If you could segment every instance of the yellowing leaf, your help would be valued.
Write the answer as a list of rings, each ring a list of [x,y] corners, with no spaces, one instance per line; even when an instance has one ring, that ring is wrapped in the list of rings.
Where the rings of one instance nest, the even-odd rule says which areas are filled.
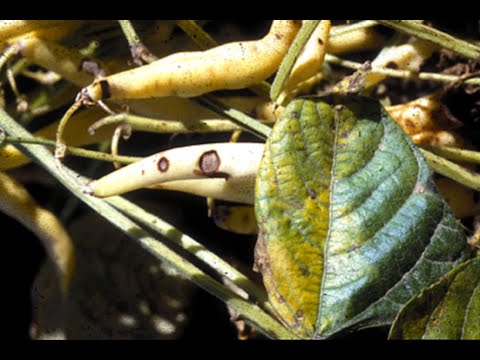
[[[278,316],[291,331],[304,338],[321,338],[330,336],[346,329],[390,324],[403,304],[445,274],[465,258],[466,238],[448,206],[439,194],[431,178],[431,172],[416,147],[377,101],[353,96],[296,99],[285,109],[284,116],[277,122],[267,143],[257,178],[256,189],[256,215],[260,230],[256,251],[256,266],[261,270],[270,300]]]

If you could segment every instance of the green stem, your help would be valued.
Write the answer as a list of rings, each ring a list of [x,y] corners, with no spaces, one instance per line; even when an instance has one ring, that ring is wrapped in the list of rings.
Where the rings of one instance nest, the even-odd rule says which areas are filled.
[[[262,305],[262,307],[271,312],[273,311],[269,302],[265,291],[232,266],[206,248],[200,243],[177,229],[170,224],[146,211],[142,208],[120,197],[107,198],[107,202],[133,219],[157,232],[170,240],[200,259],[208,265],[221,276],[224,277],[242,289]]]
[[[133,26],[129,20],[118,20],[119,23],[126,38],[131,50],[133,59],[138,65],[142,65],[142,60],[146,63],[150,63],[158,59],[144,46],[136,32]]]
[[[468,162],[473,163],[480,164],[480,152],[449,147],[443,147],[427,145],[421,145],[422,148],[442,157],[453,160],[463,162]]]
[[[434,81],[449,82],[455,82],[460,81],[463,79],[458,76],[434,73],[428,73],[424,72],[418,73],[406,70],[401,70],[386,68],[374,67],[369,71],[372,73],[376,73],[386,75],[392,77],[412,79],[430,80]],[[361,69],[363,65],[357,62],[343,59],[327,53],[324,60],[329,63],[338,65],[355,70]],[[462,84],[471,85],[480,85],[480,76],[475,78],[467,79],[462,82]]]
[[[309,39],[311,35],[318,25],[321,20],[305,20],[301,28],[295,38],[282,62],[271,87],[270,97],[273,102],[277,100],[282,90],[285,83],[290,75],[295,63]]]
[[[365,28],[368,28],[377,25],[377,21],[373,20],[365,20],[353,24],[337,26],[332,28],[330,34],[330,38],[337,36],[343,35],[350,32]]]
[[[141,157],[123,156],[115,156],[110,154],[71,146],[67,146],[66,149],[67,153],[72,155],[81,157],[88,158],[100,161],[113,162],[118,162],[124,164],[129,164],[138,161],[142,159]],[[42,145],[52,147],[56,147],[56,142],[52,140],[37,138],[34,137],[30,138],[6,136],[1,140],[1,143],[24,144]]]
[[[452,162],[423,149],[420,149],[426,160],[431,169],[436,172],[460,183],[477,191],[480,191],[480,174],[475,173],[472,171]]]
[[[81,186],[78,182],[86,183],[87,179],[64,167],[59,171],[55,158],[45,147],[29,144],[18,144],[19,149],[45,169],[77,197],[108,220],[155,257],[171,266],[184,276],[211,294],[223,301],[237,312],[242,319],[268,337],[282,339],[290,339],[294,337],[290,332],[283,327],[280,323],[257,306],[241,298],[232,291],[180,256],[168,247],[151,236],[143,229],[105,201],[85,194],[80,190]],[[7,133],[13,136],[23,138],[34,138],[31,134],[18,124],[0,108],[0,123]]]
[[[221,115],[230,119],[236,124],[246,130],[263,139],[267,139],[271,132],[271,128],[257,120],[248,116],[242,112],[232,108],[227,107],[211,95],[204,95],[200,97],[195,98],[199,103],[217,113]]]
[[[180,121],[155,119],[146,117],[133,115],[125,113],[108,116],[98,121],[89,128],[89,131],[95,131],[99,128],[107,125],[118,124],[130,125],[133,130],[157,133],[179,133],[179,134],[196,132],[200,133],[223,132],[228,132],[242,129],[241,127],[233,123],[229,120],[223,120],[217,119],[193,121],[188,123]]]
[[[444,48],[476,61],[480,61],[480,47],[466,41],[457,38],[441,31],[425,25],[419,22],[411,20],[377,20],[378,23],[403,33],[414,36],[420,39],[431,42]]]
[[[197,24],[195,20],[175,20],[176,24],[199,46],[201,50],[206,50],[210,48],[215,47],[219,44],[206,32]]]
[[[126,38],[129,45],[130,46],[136,45],[141,43],[140,39],[132,25],[130,21],[128,20],[118,20],[119,23]]]

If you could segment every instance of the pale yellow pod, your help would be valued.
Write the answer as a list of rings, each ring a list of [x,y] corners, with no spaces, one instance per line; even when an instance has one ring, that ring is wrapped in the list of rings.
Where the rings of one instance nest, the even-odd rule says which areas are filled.
[[[457,218],[461,218],[480,215],[480,202],[475,202],[474,195],[475,191],[447,178],[442,178],[435,181],[437,186]]]
[[[50,36],[59,36],[54,33],[61,34],[68,30],[72,27],[76,27],[85,21],[79,20],[0,20],[0,45],[2,45],[6,42],[9,42],[17,37],[21,36],[37,34],[50,34]],[[48,30],[54,27],[54,31],[50,31]]]
[[[95,102],[106,98],[119,99],[148,98],[170,96],[193,97],[213,91],[223,89],[239,89],[254,85],[266,79],[276,71],[300,27],[300,21],[294,20],[274,20],[268,34],[260,40],[230,43],[216,47],[206,51],[186,53],[178,53],[141,67],[112,75],[97,81],[82,90],[84,100]]]
[[[431,43],[417,39],[413,39],[411,42],[396,46],[385,48],[371,63],[373,69],[377,67],[382,68],[390,68],[402,70],[408,70],[414,72],[418,72],[421,66],[438,48],[437,46]],[[365,88],[371,87],[377,84],[386,78],[387,75],[375,73],[367,73],[365,80]]]
[[[60,45],[54,42],[49,41],[36,37],[27,37],[19,40],[16,43],[22,55],[34,63],[45,68],[57,73],[67,80],[80,87],[85,86],[94,80],[94,76],[88,73],[82,69],[82,62],[86,60],[86,57],[77,51]]]
[[[213,208],[212,217],[216,225],[222,229],[234,233],[246,235],[253,235],[258,233],[258,227],[255,216],[254,207],[252,206],[230,206],[218,205]]]
[[[322,20],[314,31],[297,60],[284,86],[284,91],[290,91],[302,82],[311,78],[320,72],[324,59],[328,40],[330,32],[330,28],[331,24],[330,20]]]
[[[69,145],[74,146],[83,146],[97,143],[108,139],[112,136],[115,126],[106,126],[100,129],[92,135],[88,132],[88,128],[96,122],[104,114],[103,110],[96,108],[88,108],[83,111],[75,114],[65,132],[65,138]],[[6,144],[0,147],[0,170],[6,170],[19,167],[29,163],[31,160],[20,151],[13,144]],[[47,139],[55,139],[59,121],[57,121],[41,129],[34,133],[35,137]]]
[[[425,131],[411,136],[413,142],[419,145],[444,146],[447,147],[464,148],[465,142],[461,135],[453,131],[442,130],[440,131]]]
[[[63,289],[66,290],[74,267],[74,247],[71,239],[59,219],[51,212],[39,206],[22,185],[11,177],[0,171],[0,210],[9,216],[14,218],[35,234],[41,241],[51,259],[56,266]]]
[[[327,52],[336,55],[342,55],[348,53],[353,53],[361,51],[367,51],[381,48],[385,43],[386,38],[373,28],[361,28],[334,36],[330,36],[327,46]]]
[[[439,101],[439,96],[435,94],[431,94],[414,100],[410,102],[393,106],[386,107],[387,111],[392,117],[402,128],[408,135],[414,135],[426,131],[433,131],[446,130],[459,127],[463,124],[452,115],[446,106]]]
[[[227,179],[219,178],[193,179],[172,181],[154,185],[149,187],[152,189],[177,191],[199,196],[238,203],[253,205],[254,201],[255,176],[249,175],[247,176],[240,176]]]
[[[149,186],[181,180],[200,179],[226,180],[226,183],[233,181],[242,184],[251,183],[253,184],[265,144],[253,143],[217,143],[215,144],[205,144],[176,148],[164,151],[124,167],[109,174],[98,180],[94,180],[85,188],[85,192],[98,197],[106,197],[120,194]]]

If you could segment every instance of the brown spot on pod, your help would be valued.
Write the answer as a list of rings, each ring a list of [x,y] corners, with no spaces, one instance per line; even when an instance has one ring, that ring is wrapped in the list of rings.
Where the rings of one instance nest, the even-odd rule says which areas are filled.
[[[106,99],[110,98],[111,95],[110,90],[110,86],[107,80],[100,80],[98,83],[101,88],[102,99]]]
[[[398,64],[393,61],[389,61],[385,66],[386,68],[393,69],[397,69],[399,68]]]
[[[209,150],[211,151],[204,152],[201,156],[198,163],[200,171],[194,170],[195,174],[201,176],[205,176],[215,178],[223,178],[227,179],[231,177],[228,173],[220,172],[218,170],[221,164],[221,160],[216,150]]]
[[[165,157],[163,157],[158,161],[157,166],[160,172],[166,172],[168,170],[169,166],[169,160]]]

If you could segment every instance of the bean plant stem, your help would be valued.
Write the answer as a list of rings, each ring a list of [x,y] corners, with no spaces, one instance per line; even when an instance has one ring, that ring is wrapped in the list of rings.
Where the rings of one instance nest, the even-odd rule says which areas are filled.
[[[147,251],[160,260],[171,266],[186,278],[232,307],[243,320],[256,328],[267,337],[281,339],[291,339],[295,337],[276,320],[256,305],[240,297],[225,286],[212,278],[200,269],[176,253],[164,244],[152,237],[143,229],[104,200],[92,197],[82,192],[80,183],[86,183],[87,179],[67,168],[62,171],[58,171],[56,159],[45,147],[36,145],[23,143],[17,145],[19,149],[45,169],[71,192],[85,203],[104,217]],[[0,108],[0,123],[3,129],[11,136],[28,139],[34,137]]]
[[[430,80],[434,81],[449,82],[454,82],[462,80],[462,78],[458,76],[434,73],[429,73],[423,72],[417,73],[406,70],[400,70],[387,68],[373,67],[370,71],[373,73],[383,74],[392,77],[412,79]],[[325,61],[329,63],[342,66],[351,69],[358,70],[362,68],[363,64],[356,62],[339,58],[331,54],[326,54]],[[471,85],[480,85],[480,77],[474,77],[476,78],[466,79],[462,84]]]
[[[480,47],[468,42],[452,36],[439,30],[413,20],[377,20],[378,23],[403,33],[414,36],[420,39],[428,41],[440,46],[443,48],[448,49],[468,58],[472,59],[476,61],[480,61]]]
[[[140,157],[124,156],[114,156],[110,154],[102,152],[75,147],[67,146],[66,150],[68,154],[81,157],[88,158],[101,161],[112,162],[119,162],[125,164],[132,163],[141,159]],[[6,136],[2,141],[2,143],[22,144],[45,145],[43,146],[54,147],[56,146],[56,141],[38,138],[33,137],[29,138],[9,136]]]

